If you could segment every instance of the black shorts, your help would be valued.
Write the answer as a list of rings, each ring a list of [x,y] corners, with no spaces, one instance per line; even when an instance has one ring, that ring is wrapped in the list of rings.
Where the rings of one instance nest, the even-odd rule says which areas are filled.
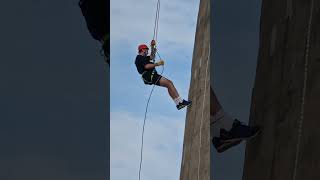
[[[152,85],[154,84],[160,86],[160,80],[162,76],[156,73],[148,72],[146,72],[142,74],[142,78],[145,84]]]

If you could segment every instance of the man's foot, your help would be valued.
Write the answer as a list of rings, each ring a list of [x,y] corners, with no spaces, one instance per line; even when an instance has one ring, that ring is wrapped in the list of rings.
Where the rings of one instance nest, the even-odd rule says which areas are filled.
[[[243,124],[239,120],[235,119],[233,123],[232,129],[229,131],[222,129],[220,133],[223,140],[227,142],[230,141],[230,142],[238,140],[247,140],[253,138],[260,133],[260,128],[256,126],[251,127]]]
[[[176,106],[178,110],[179,110],[187,106],[191,105],[191,101],[188,101],[184,100]]]
[[[228,142],[223,140],[221,137],[215,137],[212,139],[212,143],[216,149],[218,153],[221,153],[232,147],[237,145],[241,143],[243,141],[241,140],[228,141]]]

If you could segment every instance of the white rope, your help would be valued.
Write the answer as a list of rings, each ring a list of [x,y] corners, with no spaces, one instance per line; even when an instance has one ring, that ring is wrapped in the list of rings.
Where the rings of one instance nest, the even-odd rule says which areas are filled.
[[[147,101],[147,103],[144,116],[143,126],[141,138],[140,158],[139,169],[139,174],[138,179],[141,180],[141,175],[142,167],[143,157],[144,137],[145,125],[148,109],[149,105],[152,95],[153,92],[157,83],[160,79],[163,74],[164,70],[164,65],[161,67],[163,67],[159,77],[155,83],[154,84],[151,90],[149,97]],[[160,0],[158,0],[157,5],[157,9],[156,13],[154,29],[153,40],[155,40],[157,39],[158,29],[158,24],[160,12]],[[160,59],[162,59],[161,58],[160,54],[156,51]]]
[[[204,96],[202,102],[203,102],[202,105],[202,109],[200,125],[200,139],[199,143],[200,141],[198,156],[199,159],[198,164],[198,174],[197,179],[200,180],[200,169],[201,157],[200,159],[201,155],[202,139],[202,131],[203,121],[203,117],[205,105],[206,95],[207,85],[208,69],[209,65],[208,67],[209,61],[211,59],[209,58],[208,58],[206,65],[206,72],[205,83]],[[210,48],[210,45],[209,48],[209,52],[210,52]],[[210,58],[210,53],[208,54]]]
[[[311,0],[310,12],[308,28],[306,46],[305,62],[304,67],[304,80],[302,96],[301,110],[300,114],[300,118],[298,124],[298,142],[296,148],[297,149],[296,151],[294,169],[293,176],[293,180],[296,180],[297,174],[298,161],[300,152],[300,148],[302,132],[302,128],[304,119],[304,111],[305,99],[307,82],[308,74],[309,55],[310,43],[311,25],[312,25],[314,0]]]
[[[139,173],[139,180],[141,179],[142,162],[143,160],[143,153],[144,137],[145,125],[147,114],[148,108],[151,98],[152,94],[157,83],[160,79],[161,76],[160,76],[155,83],[152,88],[148,99],[147,102],[147,103],[144,116],[143,127],[141,138],[141,143],[140,156]],[[164,67],[163,65],[162,72],[159,74],[162,75],[164,71]]]
[[[158,0],[157,3],[157,7],[155,21],[153,35],[153,40],[156,40],[157,42],[158,30],[158,25],[160,14],[160,0]]]

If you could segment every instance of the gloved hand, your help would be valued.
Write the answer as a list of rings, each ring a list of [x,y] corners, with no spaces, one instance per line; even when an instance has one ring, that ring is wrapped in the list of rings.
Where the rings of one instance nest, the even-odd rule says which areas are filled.
[[[155,62],[156,66],[159,66],[164,65],[164,61],[162,60],[158,61],[156,64]]]
[[[156,41],[154,40],[151,41],[151,46],[155,46],[156,45]]]

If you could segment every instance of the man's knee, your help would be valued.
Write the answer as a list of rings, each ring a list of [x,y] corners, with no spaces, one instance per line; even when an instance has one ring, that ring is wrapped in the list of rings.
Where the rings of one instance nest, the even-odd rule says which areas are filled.
[[[166,87],[170,86],[169,85],[168,81],[167,80],[167,79],[162,78],[160,82],[160,85]]]
[[[168,87],[167,88],[171,90],[174,90],[175,88],[173,84],[174,83],[169,83]]]
[[[172,81],[168,79],[169,80],[167,80],[169,85],[172,86],[173,86],[173,82]]]
[[[170,88],[174,87],[173,82],[171,80],[164,78],[160,79],[163,81],[161,81],[162,83],[161,84],[165,87]]]

